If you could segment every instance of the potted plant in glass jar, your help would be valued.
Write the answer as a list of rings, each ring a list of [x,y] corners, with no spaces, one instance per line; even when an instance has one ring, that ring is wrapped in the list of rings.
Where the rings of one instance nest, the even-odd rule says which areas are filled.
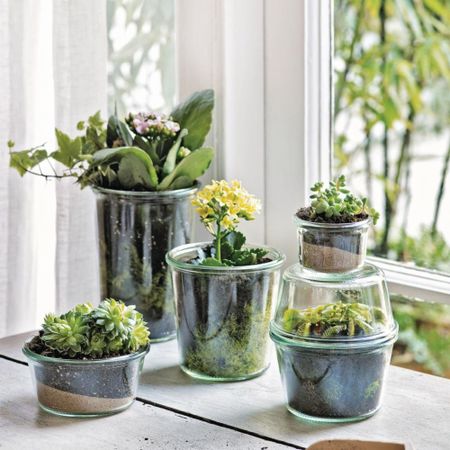
[[[285,257],[273,248],[262,246],[247,245],[245,236],[236,229],[241,220],[253,220],[260,207],[259,201],[245,190],[239,181],[214,181],[199,192],[193,201],[201,220],[213,237],[213,241],[180,246],[167,253],[167,261],[171,268],[176,302],[178,342],[182,369],[192,377],[214,381],[243,380],[257,376],[268,368],[268,332],[272,309],[278,290],[280,269]]]
[[[357,274],[352,273],[335,282],[312,276],[297,264],[287,269],[283,276],[283,286],[270,333],[272,339],[276,345],[279,367],[286,394],[288,410],[301,418],[322,422],[348,422],[364,419],[371,416],[380,408],[383,391],[393,345],[397,337],[398,327],[393,318],[389,301],[389,296],[382,271],[374,266],[367,263]]]
[[[324,183],[318,181],[311,189],[312,193],[310,197],[312,201],[310,206],[299,209],[294,218],[297,228],[300,262],[306,269],[326,273],[340,273],[355,270],[362,267],[365,259],[367,244],[367,233],[371,221],[376,225],[379,215],[374,209],[369,207],[366,198],[360,198],[352,194],[346,186],[345,177],[342,175],[334,181],[330,182],[328,188],[324,188]]]
[[[100,257],[101,297],[114,297],[136,306],[152,329],[152,341],[166,340],[175,336],[175,323],[172,288],[165,261],[165,253],[174,247],[191,241],[192,213],[190,202],[198,187],[197,179],[208,169],[214,155],[212,148],[202,146],[211,126],[214,95],[212,89],[195,93],[168,115],[152,112],[129,114],[123,122],[115,115],[111,116],[106,126],[98,113],[76,126],[83,134],[73,138],[56,129],[57,150],[49,153],[42,147],[10,152],[10,164],[22,175],[28,172],[47,177],[74,177],[82,188],[89,185],[97,196],[98,232]],[[33,168],[44,160],[57,161],[66,168],[62,171],[44,175]]]
[[[117,413],[129,407],[136,397],[140,371],[145,357],[149,349],[149,331],[140,313],[135,310],[134,306],[128,306],[113,299],[105,299],[96,309],[89,303],[78,305],[66,313],[59,316],[52,314],[46,315],[40,333],[24,344],[23,352],[28,361],[40,406],[45,410],[54,414],[74,417],[99,416]]]

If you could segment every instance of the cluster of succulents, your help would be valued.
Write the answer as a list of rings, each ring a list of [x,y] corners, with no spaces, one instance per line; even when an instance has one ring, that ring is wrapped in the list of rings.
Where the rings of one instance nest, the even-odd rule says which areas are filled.
[[[79,304],[66,313],[61,315],[49,314],[45,316],[39,338],[44,347],[42,352],[55,356],[69,358],[101,358],[111,356],[116,356],[135,352],[148,344],[150,333],[140,313],[136,311],[134,306],[126,306],[123,302],[112,299],[104,299],[96,309],[89,303]]]
[[[201,221],[214,238],[213,245],[206,249],[202,249],[196,262],[203,265],[220,266],[251,265],[261,263],[267,252],[260,248],[244,248],[246,237],[236,229],[241,220],[253,220],[261,207],[260,201],[243,187],[240,181],[234,180],[230,183],[224,180],[218,181],[213,180],[211,184],[206,186],[198,192],[192,202],[198,212]]]
[[[22,175],[29,173],[40,176],[57,178],[74,177],[82,188],[86,186],[96,186],[113,189],[147,191],[180,189],[190,187],[208,168],[214,156],[214,150],[203,145],[212,123],[212,112],[214,105],[214,93],[211,89],[193,93],[185,102],[176,107],[169,115],[153,112],[128,114],[123,122],[116,114],[112,115],[106,124],[101,118],[99,112],[77,124],[77,129],[84,134],[72,138],[59,130],[55,131],[58,149],[49,153],[44,146],[13,152],[14,143],[11,139],[8,143],[10,154],[10,166],[14,168]],[[46,159],[53,172],[46,174],[39,170],[32,170]],[[55,171],[52,161],[56,161],[65,166],[63,170]]]
[[[323,182],[318,182],[313,185],[311,189],[312,193],[309,197],[312,199],[310,207],[301,209],[297,212],[298,217],[313,221],[334,222],[338,223],[360,221],[370,217],[375,225],[379,217],[379,213],[368,205],[368,200],[364,197],[360,198],[351,193],[346,184],[345,176],[341,175],[335,180],[330,182],[326,189]]]
[[[377,307],[373,307],[360,303],[349,303],[337,302],[304,309],[288,309],[284,312],[283,319],[283,328],[288,332],[296,334],[300,336],[314,336],[327,338],[338,336],[348,336],[369,335],[376,334],[384,325],[386,321],[385,315],[381,309]]]

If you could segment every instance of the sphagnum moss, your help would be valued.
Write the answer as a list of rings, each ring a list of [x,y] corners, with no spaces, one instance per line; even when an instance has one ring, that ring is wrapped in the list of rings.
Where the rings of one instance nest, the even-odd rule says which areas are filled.
[[[206,336],[204,332],[197,328],[194,333],[196,341],[186,353],[185,362],[186,369],[203,373],[213,377],[235,377],[258,373],[266,367],[266,348],[268,344],[268,332],[271,309],[269,305],[264,312],[257,311],[250,301],[250,304],[245,305],[240,319],[235,312],[224,319],[224,323],[218,335],[211,339]]]

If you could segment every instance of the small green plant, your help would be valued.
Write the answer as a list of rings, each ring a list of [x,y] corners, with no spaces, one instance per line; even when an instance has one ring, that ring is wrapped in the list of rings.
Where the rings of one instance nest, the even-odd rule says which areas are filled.
[[[136,311],[134,306],[126,306],[123,302],[112,299],[104,299],[96,309],[89,303],[78,305],[66,313],[59,316],[49,314],[45,316],[40,334],[34,338],[30,344],[31,350],[49,356],[78,359],[91,358],[102,358],[133,353],[148,344],[150,333],[140,313]]]
[[[248,220],[253,220],[260,209],[260,201],[243,189],[241,182],[234,180],[229,184],[224,180],[214,181],[198,192],[192,203],[197,209],[200,219],[207,229],[214,236],[213,245],[199,251],[199,256],[195,262],[199,264],[211,266],[231,266],[254,265],[262,262],[267,252],[260,248],[245,248],[246,237],[236,229],[241,219]]]
[[[370,307],[361,303],[347,303],[337,302],[318,306],[314,308],[310,307],[302,310],[294,309],[288,309],[284,312],[283,319],[283,328],[288,332],[297,334],[301,336],[316,336],[328,338],[338,336],[347,336],[368,335],[376,333],[378,329],[382,328],[386,321],[386,317],[381,309],[377,307]]]
[[[370,217],[375,225],[379,217],[379,213],[374,209],[369,207],[367,197],[360,198],[351,193],[346,186],[345,176],[342,175],[335,180],[330,182],[328,188],[325,188],[323,182],[318,182],[313,185],[311,189],[312,193],[310,197],[312,200],[310,207],[301,209],[297,212],[297,216],[302,219],[318,222],[340,223],[353,222],[364,220]]]
[[[110,116],[107,127],[98,112],[84,121],[78,123],[77,128],[82,134],[73,138],[59,130],[55,130],[58,149],[49,153],[43,145],[20,151],[12,151],[14,143],[11,139],[8,143],[10,154],[10,166],[18,171],[21,176],[30,173],[48,178],[74,177],[82,188],[89,185],[115,189],[147,191],[180,189],[190,187],[208,168],[214,155],[212,148],[202,146],[211,127],[214,102],[214,94],[212,90],[206,90],[195,93],[168,115],[153,112],[133,114],[131,112],[123,122],[115,115]],[[54,173],[44,174],[38,166],[42,161],[48,161]],[[55,170],[53,162],[61,163],[64,167],[63,172]]]

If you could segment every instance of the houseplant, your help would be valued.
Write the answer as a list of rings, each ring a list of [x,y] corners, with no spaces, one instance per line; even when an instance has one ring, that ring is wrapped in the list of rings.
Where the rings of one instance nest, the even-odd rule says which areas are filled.
[[[135,310],[134,306],[128,306],[113,299],[104,299],[96,309],[89,303],[78,305],[66,313],[59,316],[52,314],[46,315],[40,333],[24,344],[23,352],[28,361],[40,405],[44,410],[59,415],[78,417],[107,415],[119,412],[129,407],[136,397],[139,375],[145,356],[149,349],[149,331],[140,313]]]
[[[379,215],[374,209],[369,207],[366,198],[358,198],[346,188],[345,177],[342,175],[325,188],[322,182],[315,183],[311,189],[312,193],[310,197],[312,201],[310,206],[299,209],[294,218],[297,228],[300,262],[305,268],[324,273],[340,273],[358,269],[362,266],[365,258],[367,245],[367,234],[370,222],[376,223]]]
[[[270,335],[276,346],[280,371],[287,398],[287,408],[294,414],[307,420],[333,422],[346,422],[364,419],[371,416],[379,409],[393,345],[397,337],[398,327],[392,317],[387,289],[382,271],[369,263],[356,273],[341,275],[339,281],[324,280],[321,276],[315,276],[297,264],[287,269],[283,276],[283,285],[274,320],[271,324]]]
[[[82,135],[72,138],[56,129],[57,150],[50,153],[42,147],[10,152],[10,164],[22,175],[28,172],[52,178],[74,177],[81,187],[90,186],[96,195],[97,207],[102,297],[114,297],[136,306],[152,329],[152,341],[165,340],[175,336],[175,324],[172,289],[164,258],[167,251],[176,246],[190,242],[192,223],[191,200],[198,187],[197,178],[203,174],[210,165],[214,152],[212,148],[202,146],[211,126],[214,95],[212,90],[205,90],[194,94],[173,110],[170,116],[153,112],[129,114],[123,122],[114,114],[105,126],[98,113],[77,125]],[[65,169],[49,174],[33,168],[43,161],[49,161],[51,168],[56,160]]]
[[[240,219],[253,220],[260,207],[259,201],[242,187],[240,182],[213,181],[196,195],[194,202],[202,222],[213,236],[213,241],[180,246],[167,253],[167,261],[171,269],[176,303],[178,343],[180,352],[181,368],[191,376],[205,380],[218,381],[244,380],[260,375],[268,366],[267,350],[269,325],[273,302],[277,295],[279,280],[279,271],[285,257],[273,248],[247,245],[245,236],[236,229]]]

